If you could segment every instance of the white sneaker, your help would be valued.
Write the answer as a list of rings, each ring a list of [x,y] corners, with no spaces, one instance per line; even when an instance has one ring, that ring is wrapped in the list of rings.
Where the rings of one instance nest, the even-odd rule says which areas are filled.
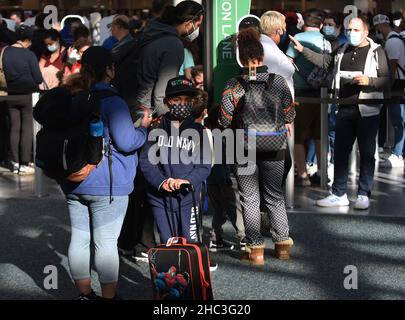
[[[370,202],[369,197],[365,196],[359,195],[355,204],[354,207],[355,210],[367,210],[369,208],[370,204]]]
[[[385,168],[399,168],[404,167],[404,160],[402,156],[398,156],[394,154],[391,154],[388,159],[387,158],[384,162],[380,163],[380,167]]]
[[[35,169],[27,165],[22,165],[21,167],[20,165],[19,171],[19,175],[34,175],[35,173]]]
[[[331,194],[331,195],[324,199],[320,200],[319,199],[316,203],[317,206],[322,207],[338,207],[349,206],[350,204],[351,203],[349,201],[346,193],[343,197],[339,197],[333,194]]]

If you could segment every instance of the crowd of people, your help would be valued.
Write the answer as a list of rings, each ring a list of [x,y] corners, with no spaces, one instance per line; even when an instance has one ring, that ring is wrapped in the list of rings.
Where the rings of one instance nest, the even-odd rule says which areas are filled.
[[[297,103],[295,97],[320,97],[321,87],[330,87],[338,98],[352,100],[349,104],[329,105],[330,166],[332,194],[316,203],[320,207],[350,206],[347,191],[349,157],[356,139],[360,153],[360,171],[358,195],[354,209],[369,209],[373,184],[376,148],[382,105],[369,103],[359,104],[357,99],[382,99],[392,88],[402,90],[405,77],[405,19],[401,14],[353,17],[346,26],[343,15],[314,9],[302,13],[269,11],[261,16],[260,25],[242,30],[235,36],[242,68],[241,73],[225,83],[221,104],[209,107],[201,61],[200,30],[204,20],[204,7],[193,1],[184,1],[174,7],[161,0],[154,0],[151,20],[141,21],[121,14],[114,17],[111,27],[111,36],[100,46],[95,46],[92,31],[77,21],[71,22],[68,36],[55,29],[44,29],[44,15],[37,15],[34,28],[25,26],[17,13],[9,17],[17,22],[16,32],[0,26],[1,53],[0,70],[5,75],[4,94],[19,96],[0,108],[2,119],[2,160],[14,174],[34,174],[31,92],[43,90],[56,102],[63,98],[55,89],[64,88],[74,97],[83,92],[107,93],[100,101],[100,111],[108,156],[79,182],[58,179],[67,200],[72,230],[68,256],[71,274],[83,300],[98,298],[92,290],[90,272],[90,245],[93,238],[95,249],[95,265],[101,283],[103,299],[116,299],[120,254],[135,261],[147,261],[147,249],[176,236],[195,242],[199,211],[207,210],[205,202],[213,214],[209,247],[212,252],[235,249],[235,244],[225,240],[223,226],[229,220],[233,225],[242,261],[259,267],[265,260],[264,235],[269,234],[275,244],[275,257],[288,260],[294,243],[290,235],[283,188],[292,165],[287,136],[295,132],[296,187],[306,187],[320,183],[320,176],[313,167],[320,169],[320,148],[320,103]],[[253,119],[261,122],[258,128],[276,128],[269,132],[255,133],[258,144],[253,170],[247,174],[242,170],[251,164],[238,161],[230,165],[213,158],[212,145],[196,145],[181,134],[193,129],[201,139],[212,139],[213,130],[242,129],[251,134],[245,123],[253,117],[248,112],[262,114]],[[390,156],[379,165],[390,168],[404,166],[404,105],[399,102],[385,106],[395,131],[395,143]],[[172,152],[185,152],[193,161],[176,163],[171,156]],[[192,193],[183,187],[192,184],[200,208],[194,208]],[[148,139],[155,129],[166,134]],[[151,157],[151,150],[159,150],[157,159]],[[218,266],[212,261],[212,271]]]

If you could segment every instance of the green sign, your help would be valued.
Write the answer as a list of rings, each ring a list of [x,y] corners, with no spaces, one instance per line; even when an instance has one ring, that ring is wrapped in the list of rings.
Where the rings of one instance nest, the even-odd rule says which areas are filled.
[[[213,68],[214,72],[213,76],[214,92],[214,101],[218,104],[221,100],[221,95],[227,80],[239,74],[239,67],[237,63],[234,47],[232,40],[233,35],[238,32],[238,23],[244,16],[249,15],[251,6],[251,0],[214,0],[214,11],[213,15],[214,25],[213,39],[214,43],[214,63]]]

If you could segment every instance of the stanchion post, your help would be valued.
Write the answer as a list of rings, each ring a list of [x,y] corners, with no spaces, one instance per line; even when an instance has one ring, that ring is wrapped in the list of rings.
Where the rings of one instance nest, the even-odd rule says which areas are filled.
[[[34,196],[40,198],[44,197],[45,193],[44,180],[42,169],[41,169],[37,167],[35,169],[34,191]],[[33,124],[33,132],[34,157],[35,159],[36,141],[36,136],[39,131],[41,127],[34,119]],[[39,99],[39,93],[33,93],[32,96],[32,107],[34,107],[37,103]]]
[[[328,185],[328,156],[329,146],[328,148],[329,143],[328,108],[328,104],[323,102],[321,105],[321,159],[318,159],[321,165],[321,171],[320,169],[321,177],[321,188],[327,189]],[[328,88],[321,88],[321,99],[328,99]]]

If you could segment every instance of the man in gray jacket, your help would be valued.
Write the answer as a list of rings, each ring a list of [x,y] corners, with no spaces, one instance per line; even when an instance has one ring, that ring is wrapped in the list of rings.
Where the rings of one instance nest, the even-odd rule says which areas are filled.
[[[138,95],[138,103],[148,108],[153,108],[159,116],[168,112],[168,109],[163,102],[166,87],[169,80],[178,76],[180,68],[184,60],[184,47],[180,37],[183,37],[190,41],[195,40],[198,36],[199,32],[199,28],[203,20],[203,7],[199,4],[193,1],[183,1],[175,7],[170,6],[166,8],[161,18],[151,20],[145,28],[143,37],[144,47],[143,45],[137,70],[137,81],[139,86]]]
[[[360,153],[360,173],[358,195],[354,208],[364,210],[369,208],[371,192],[373,184],[375,165],[376,138],[378,130],[381,105],[377,104],[359,104],[354,102],[350,105],[340,105],[338,110],[336,127],[334,181],[331,196],[316,202],[319,207],[335,207],[346,206],[350,204],[347,196],[348,162],[355,140],[357,139]],[[391,83],[390,73],[384,49],[368,37],[369,27],[366,19],[360,17],[351,19],[347,32],[349,42],[340,49],[335,57],[334,82],[333,87],[339,98],[355,100],[360,99],[384,99],[384,89],[388,89]]]

